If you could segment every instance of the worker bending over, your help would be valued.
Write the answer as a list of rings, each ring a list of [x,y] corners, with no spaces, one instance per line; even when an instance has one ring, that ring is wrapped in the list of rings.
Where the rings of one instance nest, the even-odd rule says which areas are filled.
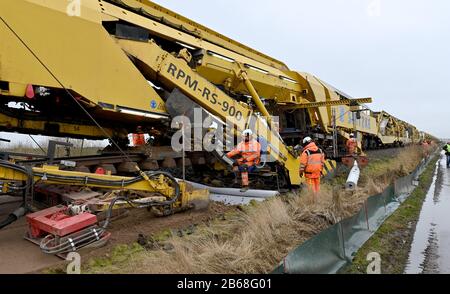
[[[249,188],[249,180],[248,173],[252,172],[256,169],[256,165],[260,162],[261,152],[261,147],[260,143],[256,140],[252,138],[253,134],[252,130],[246,129],[242,134],[243,137],[241,142],[237,145],[235,149],[226,154],[228,158],[236,158],[233,165],[233,170],[237,176],[239,172],[241,173],[242,183],[242,188],[241,192],[246,192]]]
[[[316,197],[320,190],[320,181],[322,174],[325,158],[323,151],[316,145],[310,137],[306,137],[303,141],[304,148],[300,157],[300,177],[305,177],[308,187],[315,193]]]
[[[443,150],[444,148],[446,156],[447,161],[446,164],[447,164],[447,168],[450,168],[450,142],[446,142],[448,143],[444,146]]]
[[[357,153],[357,150],[358,144],[354,134],[350,134],[350,138],[348,140],[346,144],[346,148],[349,155],[353,155]]]

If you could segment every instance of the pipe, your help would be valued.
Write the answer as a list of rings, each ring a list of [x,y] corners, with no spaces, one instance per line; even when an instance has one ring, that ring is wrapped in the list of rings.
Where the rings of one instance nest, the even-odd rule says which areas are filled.
[[[267,198],[274,197],[279,195],[279,191],[259,190],[255,190],[251,189],[246,192],[240,192],[240,189],[230,188],[222,188],[212,187],[192,182],[188,181],[186,182],[190,184],[196,189],[207,189],[209,190],[211,194],[223,195],[243,197],[256,198]]]
[[[346,182],[345,186],[347,190],[355,190],[357,186],[359,180],[360,174],[360,170],[356,159],[353,167],[350,172]]]
[[[18,219],[26,214],[26,210],[24,206],[20,207],[10,214],[6,219],[1,222],[0,223],[0,229],[2,229],[7,226],[18,220]]]
[[[244,196],[246,197],[229,195],[211,193],[210,196],[210,200],[214,201],[215,202],[219,202],[223,203],[227,205],[247,205],[252,201],[262,202],[265,201],[265,198],[256,197],[252,197]]]

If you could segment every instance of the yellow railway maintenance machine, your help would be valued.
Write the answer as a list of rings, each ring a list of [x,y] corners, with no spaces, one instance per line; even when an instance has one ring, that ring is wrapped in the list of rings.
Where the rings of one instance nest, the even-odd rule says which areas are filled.
[[[248,127],[256,128],[265,134],[260,136],[267,142],[267,156],[280,173],[285,175],[286,183],[295,186],[303,183],[298,174],[299,164],[297,156],[287,144],[277,130],[271,127],[271,116],[277,114],[275,110],[321,102],[307,109],[312,126],[321,125],[326,132],[329,124],[325,119],[332,105],[349,105],[349,99],[341,99],[332,89],[312,75],[290,71],[283,63],[247,47],[148,1],[80,1],[80,7],[69,11],[66,1],[7,0],[0,3],[1,18],[0,29],[0,62],[1,99],[9,103],[18,103],[24,107],[18,109],[9,107],[1,108],[3,117],[1,129],[26,133],[98,139],[111,138],[120,143],[127,140],[127,135],[135,130],[137,126],[158,131],[163,134],[167,133],[170,117],[167,106],[174,93],[180,93],[213,116],[232,124],[237,133]],[[90,118],[105,126],[102,132]],[[26,19],[35,19],[32,23]]]
[[[158,144],[163,147],[170,144],[164,136],[172,132],[169,120],[197,106],[222,127],[231,128],[235,135],[248,128],[257,129],[260,140],[264,142],[264,153],[267,163],[263,172],[270,175],[283,175],[283,186],[300,186],[304,180],[299,177],[299,156],[282,132],[290,127],[289,113],[294,116],[301,130],[295,140],[318,129],[317,138],[331,138],[332,131],[331,112],[337,107],[342,107],[346,112],[361,109],[360,103],[370,103],[371,99],[352,99],[310,74],[291,71],[285,64],[237,42],[149,1],[121,0],[48,1],[38,0],[2,0],[0,7],[0,130],[30,134],[89,139],[109,139],[120,151],[128,142],[127,136],[139,126],[145,131],[159,133]],[[205,191],[194,191],[182,183],[178,183],[170,174],[158,171],[144,172],[137,168],[137,177],[91,174],[78,171],[58,170],[51,166],[29,167],[2,161],[0,172],[4,190],[25,191],[25,209],[31,209],[35,189],[46,191],[63,187],[72,187],[67,191],[54,193],[63,196],[66,206],[50,211],[41,211],[28,215],[31,238],[39,238],[46,234],[50,236],[40,243],[44,251],[53,253],[68,250],[72,247],[100,240],[115,207],[132,206],[152,207],[163,214],[190,207],[195,199],[205,199]],[[104,210],[107,205],[106,221],[102,226],[90,214]],[[342,124],[337,126],[344,135],[348,133],[351,123]],[[334,170],[337,162],[327,159],[327,172]],[[230,165],[222,156],[226,149],[217,153],[221,165]],[[84,227],[73,227],[79,214]],[[280,116],[282,126],[276,127],[273,116]],[[15,218],[24,211],[19,211],[9,217]],[[61,223],[65,230],[55,230]],[[75,236],[81,244],[74,244]]]

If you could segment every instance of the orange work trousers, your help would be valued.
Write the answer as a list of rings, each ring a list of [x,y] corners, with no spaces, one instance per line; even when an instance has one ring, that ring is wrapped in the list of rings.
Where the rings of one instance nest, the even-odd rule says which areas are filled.
[[[309,189],[310,189],[316,194],[320,192],[320,183],[321,179],[319,178],[306,178],[306,182],[307,184]]]

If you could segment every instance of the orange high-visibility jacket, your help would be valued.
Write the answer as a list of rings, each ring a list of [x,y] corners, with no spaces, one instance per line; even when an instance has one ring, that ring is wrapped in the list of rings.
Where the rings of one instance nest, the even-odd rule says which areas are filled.
[[[349,154],[355,153],[355,152],[357,149],[358,144],[356,139],[354,138],[350,138],[347,142],[346,144],[347,150]]]
[[[255,140],[251,140],[248,142],[243,141],[238,144],[235,149],[234,149],[228,153],[227,154],[227,158],[231,158],[239,154],[243,157],[237,159],[239,165],[246,164],[249,166],[252,166],[259,163],[260,161],[261,151],[261,147],[260,143]]]
[[[313,142],[305,147],[300,157],[300,171],[305,173],[306,178],[320,178],[321,176],[324,163],[325,159],[325,156],[322,150]]]
[[[133,145],[136,146],[141,146],[145,145],[145,134],[139,133],[135,133],[132,135],[133,139]]]

